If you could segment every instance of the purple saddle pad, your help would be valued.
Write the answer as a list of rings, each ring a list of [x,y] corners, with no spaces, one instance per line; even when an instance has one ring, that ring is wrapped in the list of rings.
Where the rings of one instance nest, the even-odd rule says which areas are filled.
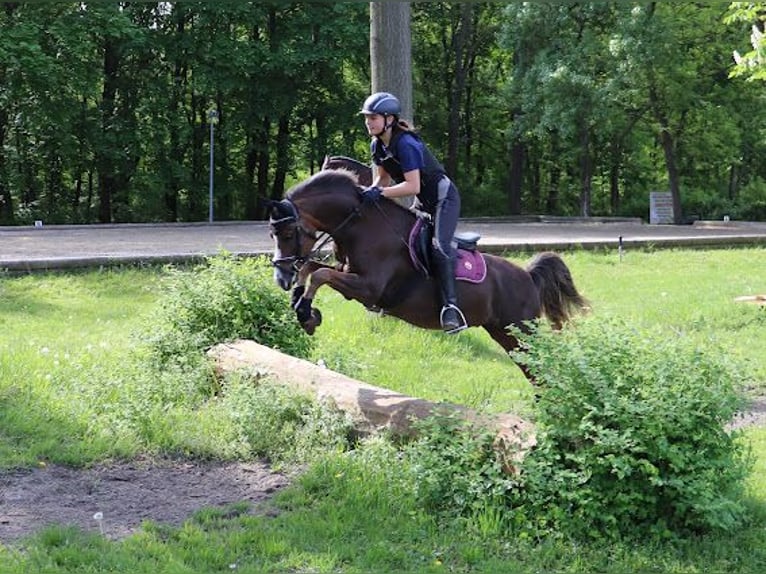
[[[486,277],[487,268],[485,259],[482,253],[477,250],[468,250],[458,248],[455,263],[455,277],[459,280],[475,283],[481,283]],[[411,230],[408,243],[411,260],[415,268],[427,275],[429,271],[427,266],[424,262],[427,239],[421,236],[428,231],[423,220],[419,218]]]
[[[455,264],[455,273],[456,279],[474,283],[481,283],[486,277],[487,268],[485,259],[482,253],[478,251],[469,251],[458,248]]]

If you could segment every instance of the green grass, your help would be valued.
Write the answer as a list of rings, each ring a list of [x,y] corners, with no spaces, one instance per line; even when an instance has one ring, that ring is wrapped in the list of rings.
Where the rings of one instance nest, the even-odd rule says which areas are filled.
[[[0,283],[0,406],[0,466],[28,465],[47,460],[78,465],[107,455],[135,453],[131,438],[101,427],[98,419],[104,407],[110,404],[119,388],[108,383],[122,372],[127,350],[132,344],[131,336],[156,299],[158,274],[152,271],[122,270],[68,275],[45,275],[3,279]]]
[[[240,572],[398,572],[717,573],[763,573],[766,566],[766,429],[758,428],[746,432],[757,461],[748,485],[753,523],[735,533],[614,543],[606,546],[552,538],[541,540],[506,536],[492,513],[451,520],[424,512],[415,502],[387,443],[376,441],[352,455],[336,453],[311,466],[299,482],[276,499],[280,513],[273,517],[244,515],[241,508],[201,510],[179,529],[148,523],[140,533],[116,543],[61,527],[47,529],[18,547],[0,547],[0,573],[129,572],[133,573]],[[193,381],[188,388],[168,389],[159,381],[146,381],[130,362],[135,334],[149,317],[162,288],[163,271],[122,269],[84,273],[0,278],[0,467],[31,466],[42,460],[77,465],[111,457],[130,457],[140,452],[184,454],[225,458],[252,456],[225,422],[236,402],[215,401]],[[620,262],[613,253],[572,252],[564,255],[579,287],[592,302],[594,316],[621,316],[641,327],[666,329],[668,337],[689,336],[752,365],[762,386],[766,384],[766,356],[763,352],[766,310],[732,302],[735,296],[766,292],[766,249],[725,251],[629,251]],[[532,391],[516,367],[484,333],[474,329],[455,337],[415,329],[391,318],[377,316],[325,289],[315,299],[326,320],[316,333],[313,359],[323,359],[330,367],[378,385],[429,399],[462,403],[495,411],[531,412]],[[513,260],[524,263],[527,256],[512,255]],[[148,412],[143,419],[130,409]]]
[[[699,251],[630,251],[620,261],[616,254],[579,251],[563,254],[579,289],[591,301],[595,317],[622,317],[640,327],[666,329],[669,337],[690,336],[705,344],[722,346],[731,353],[754,364],[760,374],[760,379],[766,383],[766,359],[763,352],[766,329],[766,309],[733,301],[736,296],[766,293],[766,255],[763,249]],[[470,329],[454,337],[446,337],[439,332],[419,330],[396,319],[369,313],[328,288],[318,292],[314,305],[323,311],[324,323],[316,331],[313,359],[323,359],[329,367],[374,384],[431,400],[461,403],[495,412],[525,412],[532,395],[529,384],[496,343],[482,329]],[[527,264],[528,256],[511,254],[510,259],[523,266]],[[388,368],[394,360],[396,369]]]

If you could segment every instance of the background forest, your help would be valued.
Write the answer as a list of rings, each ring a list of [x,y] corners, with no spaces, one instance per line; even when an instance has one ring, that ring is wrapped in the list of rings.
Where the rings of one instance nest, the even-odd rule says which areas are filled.
[[[215,220],[260,219],[259,197],[279,198],[290,185],[318,169],[326,153],[368,159],[368,141],[357,111],[370,89],[369,10],[368,2],[183,2],[5,2],[0,5],[0,224],[124,222],[195,221],[208,219],[210,137],[214,138]],[[415,123],[463,192],[463,216],[531,214],[649,216],[649,191],[672,191],[680,206],[676,220],[731,218],[766,220],[766,90],[752,75],[733,75],[733,52],[751,53],[750,32],[763,30],[764,4],[638,3],[601,2],[556,4],[412,2],[411,17]]]

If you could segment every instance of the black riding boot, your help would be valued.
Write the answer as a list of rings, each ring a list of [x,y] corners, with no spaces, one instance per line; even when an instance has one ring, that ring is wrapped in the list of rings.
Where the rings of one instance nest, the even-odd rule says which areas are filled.
[[[454,263],[452,259],[436,256],[433,261],[436,274],[436,278],[439,284],[443,307],[440,312],[440,320],[442,328],[445,332],[451,334],[466,329],[468,325],[464,316],[457,304],[456,283],[454,273]]]

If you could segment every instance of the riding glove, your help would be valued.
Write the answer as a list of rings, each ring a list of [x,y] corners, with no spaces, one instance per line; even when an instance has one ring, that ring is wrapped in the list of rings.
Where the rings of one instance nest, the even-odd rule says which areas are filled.
[[[380,187],[376,186],[370,186],[361,191],[361,198],[363,203],[373,203],[378,201],[382,195],[382,191]]]

